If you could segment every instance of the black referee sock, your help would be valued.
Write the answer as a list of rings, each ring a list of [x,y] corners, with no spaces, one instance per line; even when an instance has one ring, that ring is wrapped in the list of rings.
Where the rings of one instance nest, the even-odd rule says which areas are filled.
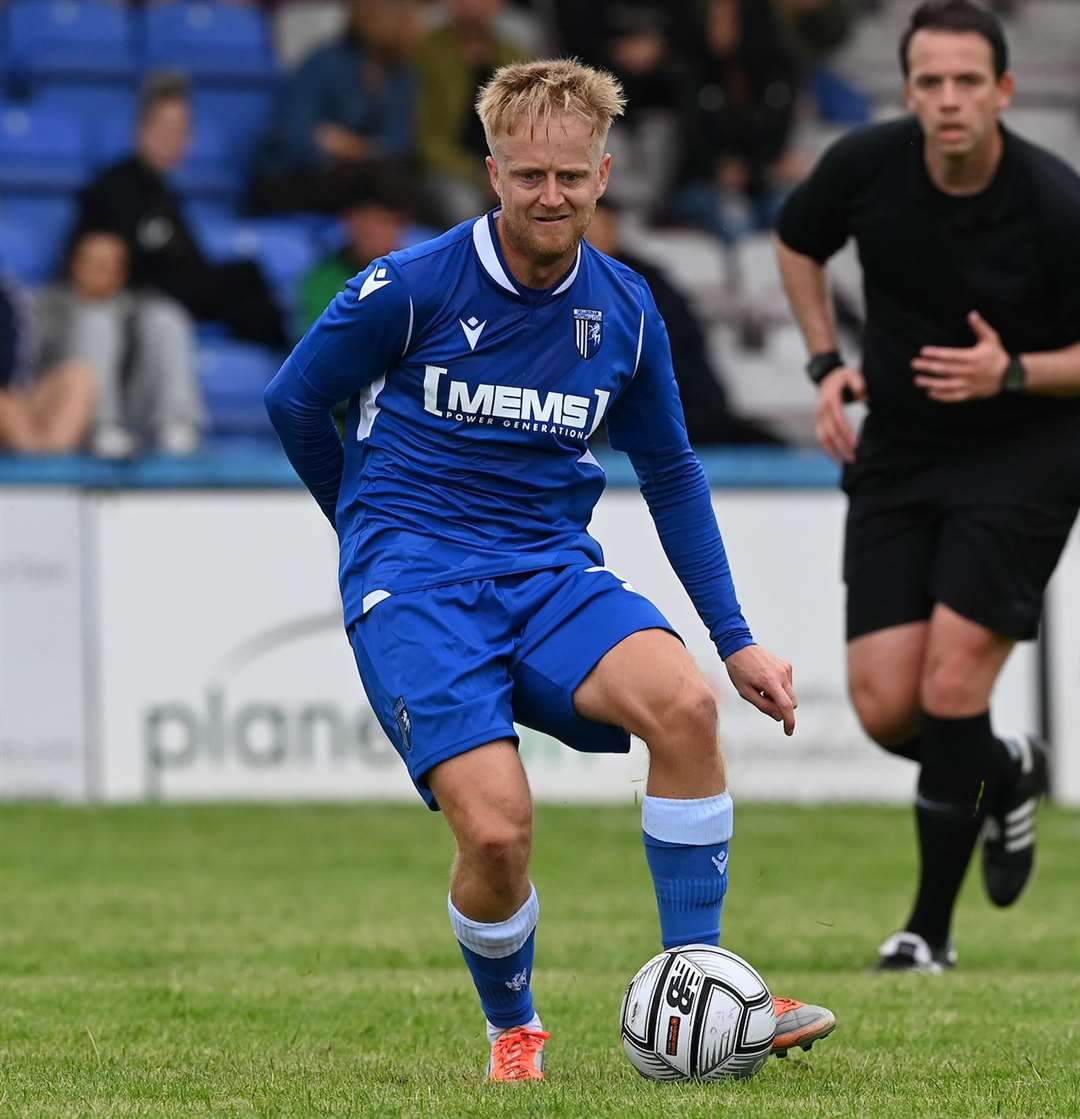
[[[1000,785],[1014,774],[1016,763],[1006,746],[992,734],[988,712],[964,718],[939,718],[923,712],[922,761],[915,807],[920,855],[920,879],[915,905],[905,928],[920,934],[934,950],[943,947],[948,939],[954,905],[988,808],[994,803]]]
[[[899,743],[882,746],[883,749],[892,754],[916,762],[922,761],[922,735],[918,735]]]

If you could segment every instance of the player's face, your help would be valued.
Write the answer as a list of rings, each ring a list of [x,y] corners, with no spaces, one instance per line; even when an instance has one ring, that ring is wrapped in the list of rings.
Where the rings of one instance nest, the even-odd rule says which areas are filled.
[[[982,147],[996,131],[999,115],[1010,103],[1013,91],[1013,78],[1007,73],[999,79],[995,76],[992,46],[984,37],[974,32],[955,32],[923,29],[914,34],[908,49],[909,74],[905,86],[907,108],[918,118],[929,146],[945,156],[963,157]]]
[[[506,237],[513,249],[536,266],[550,265],[573,253],[588,228],[596,203],[606,188],[611,159],[607,154],[601,156],[596,139],[586,121],[577,115],[553,116],[547,124],[530,133],[523,128],[513,135],[499,137],[495,156],[487,159],[491,184],[502,203],[502,222]]]

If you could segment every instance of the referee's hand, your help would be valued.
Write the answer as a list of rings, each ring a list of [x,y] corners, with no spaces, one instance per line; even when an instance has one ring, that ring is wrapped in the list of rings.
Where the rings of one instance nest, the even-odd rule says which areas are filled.
[[[785,734],[790,737],[795,731],[795,712],[798,702],[794,689],[792,665],[758,645],[749,645],[728,656],[725,663],[729,676],[739,695],[758,709],[783,725]]]
[[[1001,393],[1004,375],[1009,363],[1009,355],[996,332],[976,310],[968,314],[968,323],[976,339],[972,347],[947,347],[923,346],[911,365],[917,374],[913,382],[925,391],[930,398],[940,403],[951,404],[987,398]]]
[[[855,460],[856,437],[844,411],[845,404],[866,399],[866,382],[860,370],[845,366],[837,369],[826,375],[820,383],[817,397],[815,423],[815,435],[820,444],[833,460],[841,464],[850,463]]]

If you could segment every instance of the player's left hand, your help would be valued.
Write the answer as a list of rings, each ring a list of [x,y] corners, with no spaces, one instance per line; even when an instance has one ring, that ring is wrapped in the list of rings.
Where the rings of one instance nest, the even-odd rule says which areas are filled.
[[[921,348],[920,355],[911,362],[911,366],[920,374],[915,377],[915,384],[926,391],[931,399],[944,403],[954,403],[991,397],[1000,392],[1009,357],[998,334],[975,310],[968,315],[968,322],[977,339],[973,347],[957,348],[926,346]]]
[[[794,689],[792,665],[758,645],[749,645],[728,656],[725,663],[729,676],[739,695],[758,709],[783,725],[785,734],[790,737],[795,731],[795,712],[798,702]]]

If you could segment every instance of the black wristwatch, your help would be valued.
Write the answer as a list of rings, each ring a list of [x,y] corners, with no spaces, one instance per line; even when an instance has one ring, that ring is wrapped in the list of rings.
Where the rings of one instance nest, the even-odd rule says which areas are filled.
[[[1012,393],[1023,392],[1027,383],[1027,372],[1020,355],[1012,354],[1009,358],[1008,364],[1004,373],[1001,384],[1001,392],[1006,393]]]
[[[830,351],[813,355],[806,364],[806,372],[811,381],[817,386],[827,375],[835,370],[844,366],[845,362],[837,351]]]

